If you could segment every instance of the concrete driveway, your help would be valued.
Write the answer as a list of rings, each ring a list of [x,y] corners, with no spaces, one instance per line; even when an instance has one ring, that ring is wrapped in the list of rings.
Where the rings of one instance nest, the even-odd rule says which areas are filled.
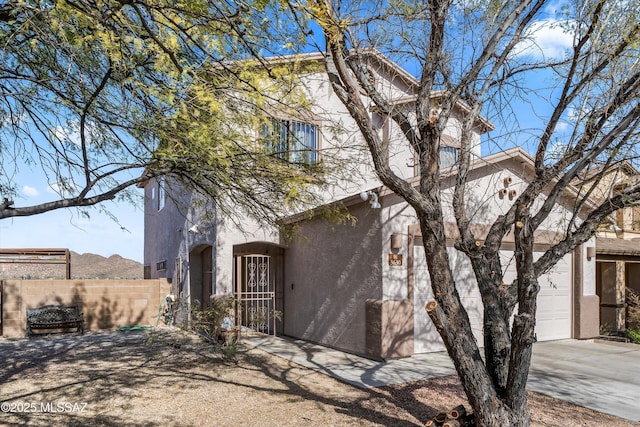
[[[634,421],[640,421],[640,345],[571,340],[561,340],[534,344],[534,354],[528,384],[528,389],[582,406]],[[446,353],[432,353],[415,355],[409,358],[379,362],[298,340],[271,337],[245,338],[246,343],[302,365],[362,388],[375,387],[455,374],[453,366]]]
[[[602,412],[614,415],[634,421],[640,421],[640,346],[636,345],[593,341],[563,340],[538,343],[534,347],[534,354],[527,387],[532,390]]]

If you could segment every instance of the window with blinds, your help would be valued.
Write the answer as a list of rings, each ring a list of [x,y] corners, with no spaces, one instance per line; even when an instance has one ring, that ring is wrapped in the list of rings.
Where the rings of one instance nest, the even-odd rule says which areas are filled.
[[[270,123],[263,126],[262,133],[262,137],[265,138],[266,148],[269,153],[278,158],[293,164],[300,165],[311,165],[317,163],[318,159],[318,138],[319,134],[317,125],[293,120],[288,120],[272,119]]]

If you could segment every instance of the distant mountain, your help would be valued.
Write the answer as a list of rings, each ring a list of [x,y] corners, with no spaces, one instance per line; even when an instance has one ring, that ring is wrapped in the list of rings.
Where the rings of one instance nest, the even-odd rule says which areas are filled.
[[[71,271],[72,279],[143,279],[143,265],[136,261],[124,258],[118,255],[113,255],[107,258],[100,255],[89,253],[81,254],[71,251]],[[29,279],[65,279],[65,274],[64,265],[39,264],[16,264],[0,263],[0,279],[14,278],[18,279],[22,278]]]

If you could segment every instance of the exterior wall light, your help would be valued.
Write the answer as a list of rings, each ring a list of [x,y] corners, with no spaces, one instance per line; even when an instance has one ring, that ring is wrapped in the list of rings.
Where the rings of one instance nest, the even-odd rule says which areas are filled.
[[[589,246],[591,247],[587,247],[586,250],[587,259],[590,260],[596,256],[596,248],[593,246]]]
[[[378,194],[372,191],[364,191],[360,193],[360,198],[364,201],[370,200],[369,201],[371,208],[375,209],[379,209],[381,208],[381,204],[379,202],[378,198]]]
[[[398,250],[402,248],[402,235],[400,234],[392,234],[390,240],[390,246],[391,250]]]

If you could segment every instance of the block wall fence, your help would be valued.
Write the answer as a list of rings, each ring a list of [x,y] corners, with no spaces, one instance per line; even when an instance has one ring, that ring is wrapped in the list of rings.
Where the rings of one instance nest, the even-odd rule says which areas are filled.
[[[121,326],[143,325],[152,326],[156,324],[166,295],[170,293],[171,285],[166,279],[138,280],[9,280],[0,280],[0,304],[1,316],[0,331],[2,337],[25,337],[26,309],[40,307],[48,304],[69,305],[77,305],[84,314],[85,330],[112,329]]]

